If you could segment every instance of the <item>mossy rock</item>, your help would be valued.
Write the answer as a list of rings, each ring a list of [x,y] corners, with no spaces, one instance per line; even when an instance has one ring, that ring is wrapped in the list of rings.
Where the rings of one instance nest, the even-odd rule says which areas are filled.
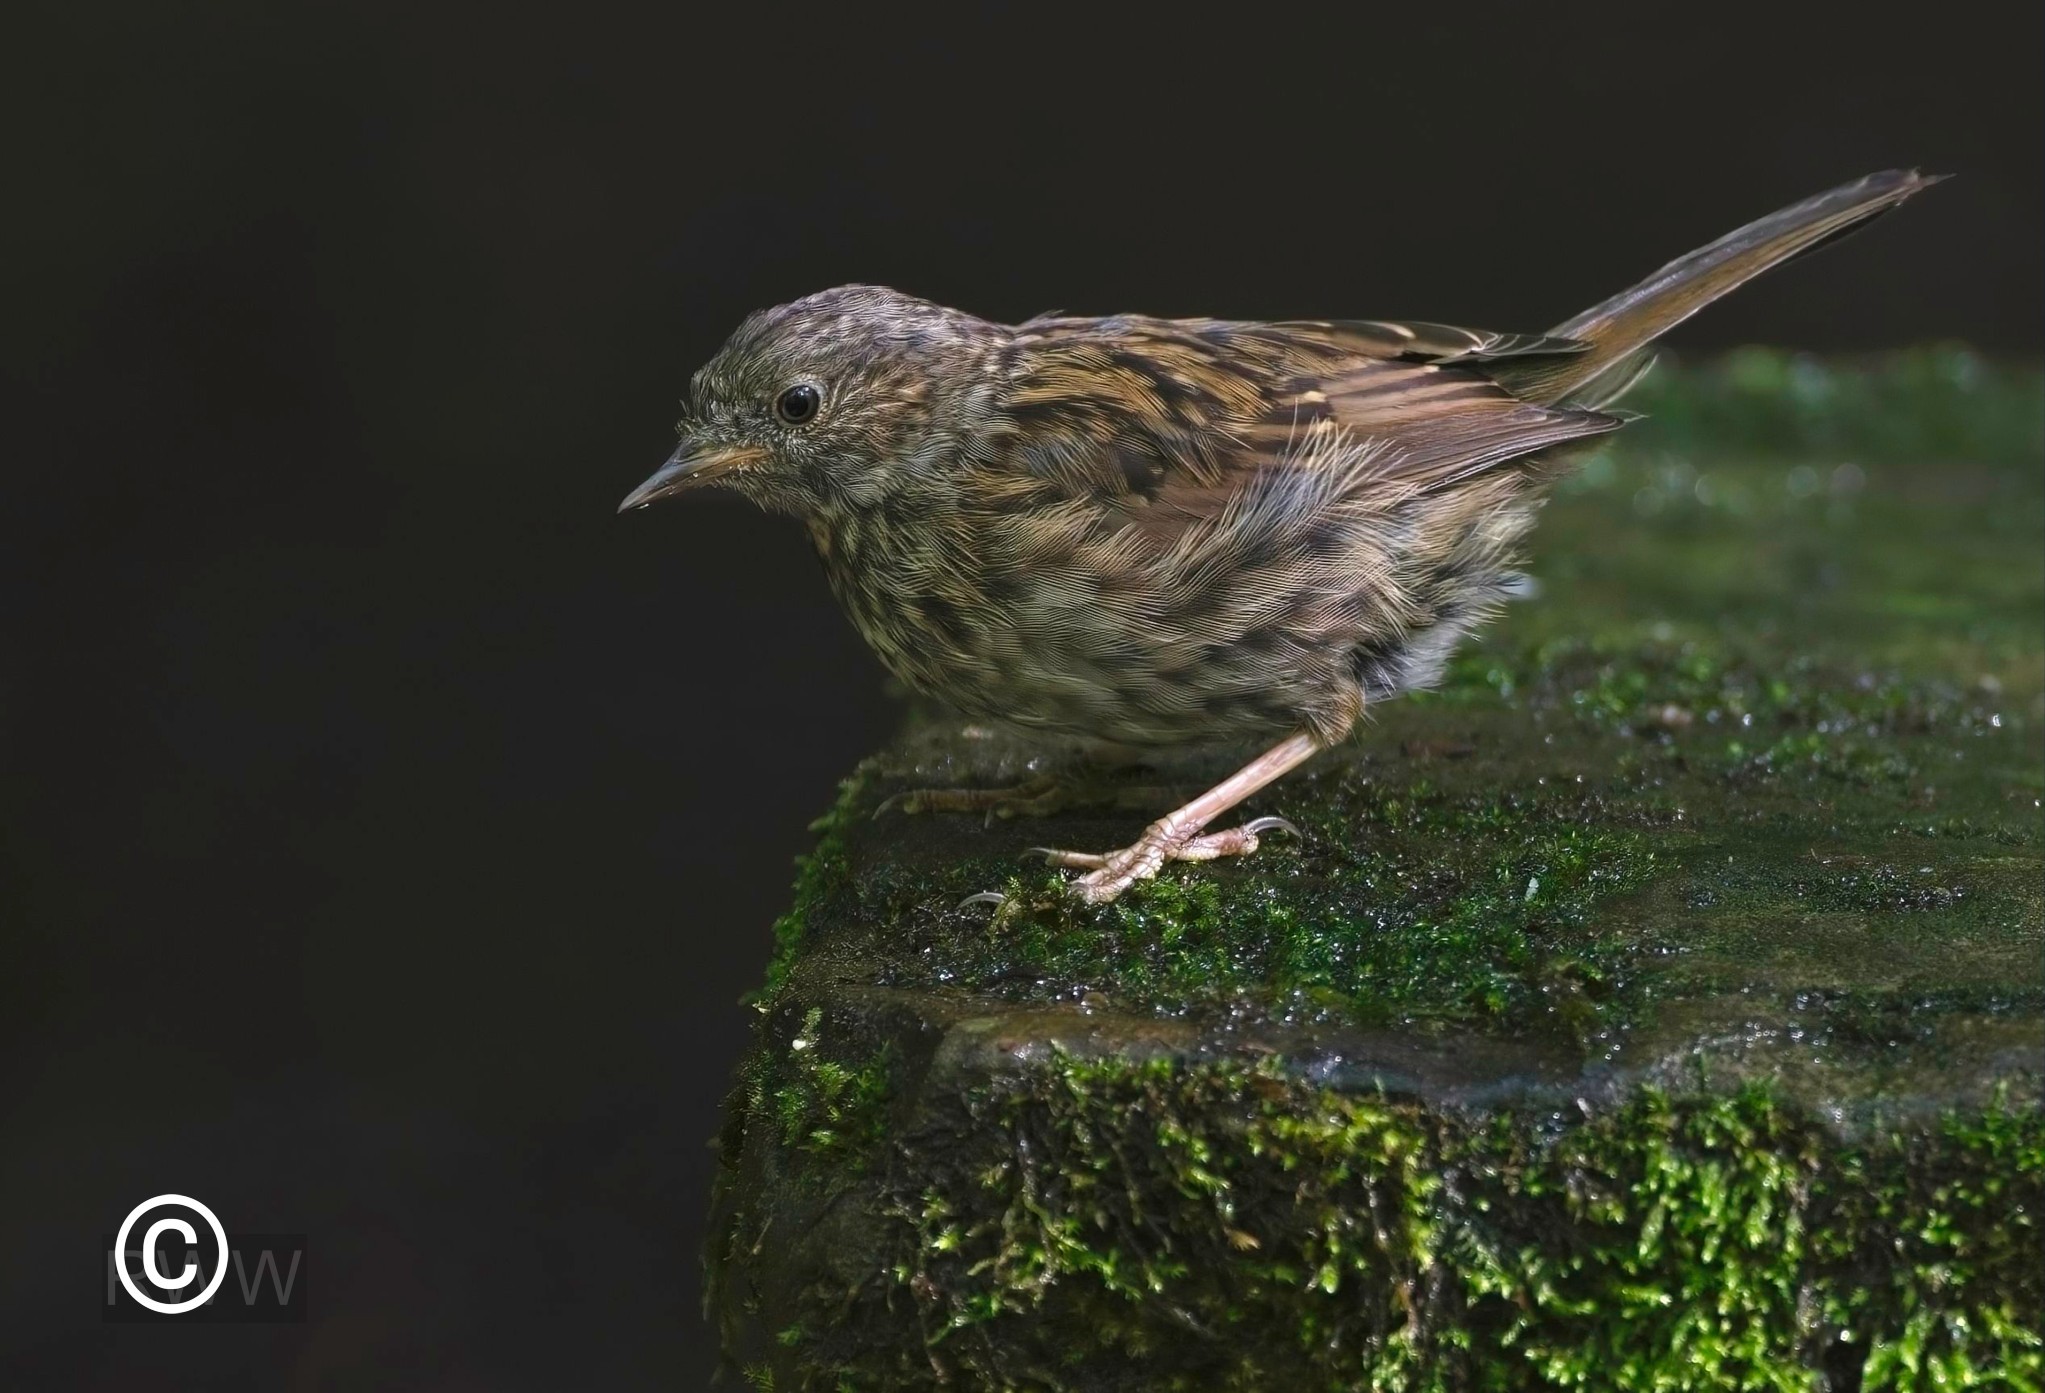
[[[1061,900],[1052,875],[1017,872],[1029,844],[1108,849],[1227,762],[1086,775],[1091,804],[1028,823],[881,810],[905,788],[1010,783],[1044,772],[1046,756],[931,714],[849,780],[779,926],[758,1032],[725,1128],[710,1261],[713,1307],[733,1370],[760,1389],[1252,1390],[2045,1388],[2045,929],[2040,850],[2045,682],[2039,537],[2045,530],[2045,375],[1944,350],[1844,366],[1757,352],[1656,378],[1639,403],[1652,414],[1560,490],[1538,532],[1532,569],[1544,587],[1468,650],[1441,691],[1379,708],[1358,740],[1251,802],[1301,826],[1245,861],[1175,868],[1100,910]],[[994,887],[1016,905],[998,921],[959,900]]]

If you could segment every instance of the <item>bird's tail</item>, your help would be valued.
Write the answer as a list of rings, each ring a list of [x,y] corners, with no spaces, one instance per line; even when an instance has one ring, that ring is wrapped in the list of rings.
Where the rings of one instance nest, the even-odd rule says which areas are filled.
[[[1550,334],[1590,344],[1580,352],[1530,358],[1497,377],[1521,398],[1549,405],[1565,401],[1595,407],[1612,401],[1646,369],[1648,344],[1699,310],[1759,274],[1837,238],[1892,209],[1943,177],[1895,170],[1872,174],[1775,212],[1674,261],[1636,285],[1557,325]]]

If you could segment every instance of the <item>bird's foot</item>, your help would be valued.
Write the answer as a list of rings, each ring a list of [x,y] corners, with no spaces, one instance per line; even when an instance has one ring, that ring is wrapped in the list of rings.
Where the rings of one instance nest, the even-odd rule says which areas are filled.
[[[1069,884],[1068,891],[1090,904],[1108,904],[1134,883],[1153,877],[1169,861],[1204,861],[1256,852],[1261,834],[1278,829],[1297,837],[1300,831],[1284,818],[1266,816],[1219,832],[1202,833],[1197,825],[1182,824],[1169,817],[1151,825],[1134,845],[1104,855],[1035,848],[1053,865],[1087,871]]]
[[[905,790],[889,797],[875,809],[874,818],[892,810],[912,815],[926,813],[984,813],[987,818],[1040,817],[1079,807],[1155,807],[1162,793],[1154,787],[1116,787],[1045,774],[1008,788],[938,788]]]

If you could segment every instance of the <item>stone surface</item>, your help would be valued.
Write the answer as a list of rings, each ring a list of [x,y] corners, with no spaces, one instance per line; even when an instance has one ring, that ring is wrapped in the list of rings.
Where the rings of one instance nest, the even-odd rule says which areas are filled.
[[[1100,773],[927,714],[851,779],[805,864],[760,997],[760,1037],[730,1108],[709,1264],[730,1363],[758,1388],[1275,1389],[2044,1387],[2045,911],[2040,860],[2045,377],[1948,350],[1835,368],[1758,351],[1660,378],[1641,394],[1649,417],[1557,493],[1534,544],[1541,591],[1466,650],[1442,691],[1380,707],[1359,739],[1250,803],[1301,826],[1245,862],[1174,868],[1105,909],[1074,907],[1021,854],[1033,843],[1108,850],[1227,761]],[[1095,803],[1027,822],[875,811],[913,786],[1009,784],[1050,771],[1071,775]],[[998,922],[959,899],[994,887],[1016,902]]]

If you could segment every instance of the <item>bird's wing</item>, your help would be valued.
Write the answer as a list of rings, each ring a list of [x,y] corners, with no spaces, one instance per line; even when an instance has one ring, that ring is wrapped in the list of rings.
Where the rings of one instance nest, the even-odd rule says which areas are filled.
[[[1011,353],[1003,401],[1010,430],[1001,470],[1017,488],[1036,485],[1134,511],[1154,502],[1191,515],[1224,505],[1251,475],[1270,470],[1344,470],[1403,495],[1446,487],[1561,443],[1614,429],[1624,418],[1574,408],[1542,406],[1519,399],[1483,371],[1488,358],[1579,351],[1571,341],[1359,320],[1266,324],[1120,317],[1101,320],[1042,320],[1020,327]],[[1408,347],[1399,357],[1372,350],[1396,340]]]
[[[1511,357],[1582,354],[1593,346],[1587,341],[1542,334],[1503,333],[1418,321],[1340,320],[1281,321],[1264,327],[1282,334],[1321,342],[1342,353],[1361,358],[1384,358],[1426,363],[1483,363]]]

